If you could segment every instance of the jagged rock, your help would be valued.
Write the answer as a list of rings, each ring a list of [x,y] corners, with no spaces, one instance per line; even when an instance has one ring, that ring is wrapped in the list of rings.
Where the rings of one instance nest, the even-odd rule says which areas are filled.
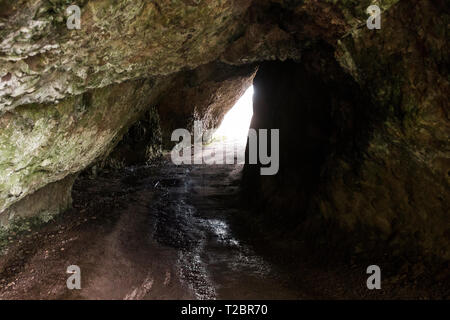
[[[449,260],[450,256],[449,191],[450,125],[448,115],[448,27],[449,15],[444,2],[402,1],[383,14],[382,30],[369,30],[362,25],[338,41],[335,55],[344,69],[339,69],[326,54],[326,47],[320,46],[310,51],[304,49],[298,66],[285,67],[282,63],[277,67],[261,66],[255,80],[255,90],[262,96],[255,99],[255,116],[253,125],[257,128],[275,127],[286,132],[296,132],[291,119],[297,117],[299,128],[295,137],[281,137],[280,149],[295,149],[288,155],[281,155],[279,176],[275,177],[259,177],[255,168],[247,167],[247,189],[255,204],[277,221],[298,219],[299,233],[309,234],[318,245],[324,240],[327,246],[355,248],[359,251],[387,247],[392,254],[423,254]],[[314,108],[322,110],[322,117],[314,117]],[[342,75],[345,69],[354,79],[346,79]],[[329,102],[324,104],[323,100],[331,91]],[[293,199],[292,203],[285,203],[285,197]]]
[[[212,63],[200,67],[193,71],[184,73],[177,78],[173,88],[169,92],[158,104],[158,110],[161,122],[163,139],[163,143],[166,148],[172,146],[171,137],[173,130],[180,128],[184,128],[192,131],[194,121],[199,120],[203,121],[203,130],[217,128],[222,120],[225,114],[237,101],[244,93],[247,88],[251,86],[256,70],[255,65],[235,66],[231,66],[221,63]]]
[[[242,18],[251,0],[199,1],[158,1],[136,0],[104,1],[78,1],[81,11],[81,29],[69,30],[66,26],[66,10],[73,2],[62,0],[37,0],[19,1],[5,0],[0,3],[1,18],[0,23],[0,77],[7,77],[8,81],[2,81],[0,89],[0,112],[13,109],[21,104],[41,103],[59,100],[71,95],[80,94],[89,89],[102,87],[130,79],[170,74],[186,68],[193,68],[216,59],[229,43],[243,29]]]
[[[393,246],[402,247],[413,246],[415,250],[450,259],[450,224],[441,222],[448,220],[449,207],[450,165],[450,126],[448,114],[448,95],[450,84],[448,79],[449,65],[448,27],[449,11],[444,1],[404,1],[399,3],[383,16],[382,29],[374,32],[365,28],[359,29],[340,40],[336,56],[371,97],[378,110],[384,113],[384,122],[375,129],[362,160],[361,172],[355,172],[346,164],[336,166],[336,170],[343,170],[329,187],[332,206],[324,206],[326,216],[342,215],[345,227],[356,228],[355,224],[363,224],[381,234],[371,234],[373,239],[388,238]],[[338,195],[337,190],[348,190]],[[349,203],[354,204],[349,211]]]
[[[158,111],[154,105],[141,119],[130,128],[119,143],[110,154],[105,155],[105,157],[95,164],[95,169],[102,168],[123,169],[124,167],[146,163],[148,163],[162,156],[162,136]]]
[[[0,169],[2,173],[0,177],[0,212],[19,200],[49,183],[54,182],[82,170],[103,155],[109,153],[114,146],[118,143],[130,125],[137,121],[163,89],[170,83],[170,79],[164,80],[138,80],[121,83],[108,88],[96,89],[74,97],[66,98],[58,104],[31,104],[18,107],[11,111],[5,113],[0,119],[1,128],[0,133]]]

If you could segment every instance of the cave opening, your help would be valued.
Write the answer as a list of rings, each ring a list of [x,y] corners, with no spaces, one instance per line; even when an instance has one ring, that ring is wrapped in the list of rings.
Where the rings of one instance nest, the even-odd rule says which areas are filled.
[[[235,142],[241,145],[246,143],[251,120],[253,115],[253,96],[254,90],[252,84],[239,99],[236,103],[225,115],[220,125],[215,132],[213,137],[215,140]]]
[[[449,219],[449,135],[447,97],[446,13],[443,0],[429,1],[412,0],[380,1],[383,22],[381,31],[365,28],[365,1],[287,1],[269,0],[185,1],[127,2],[86,0],[82,9],[82,30],[65,30],[62,3],[36,1],[28,10],[7,4],[0,22],[5,40],[0,44],[3,64],[0,73],[0,298],[19,298],[208,299],[262,299],[428,297],[448,295],[450,244]],[[65,263],[77,266],[88,279],[82,291],[66,291],[64,282],[55,284]],[[365,269],[375,264],[383,269],[383,292],[365,292]],[[187,142],[187,162],[175,163],[170,155],[178,141],[173,134],[180,129]],[[277,154],[275,174],[261,174],[270,165]],[[268,137],[251,139],[254,133],[267,132]],[[271,136],[277,131],[276,152]],[[252,163],[251,150],[257,153]],[[202,152],[196,159],[196,148]]]

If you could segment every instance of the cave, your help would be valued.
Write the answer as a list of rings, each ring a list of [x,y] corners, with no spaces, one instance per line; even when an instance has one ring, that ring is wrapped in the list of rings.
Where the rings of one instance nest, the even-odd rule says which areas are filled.
[[[409,299],[450,299],[450,154],[448,26],[450,8],[445,0],[311,1],[272,0],[148,1],[141,0],[99,1],[0,0],[0,299],[250,300]],[[369,286],[370,270],[381,270],[381,285]],[[368,27],[370,18],[382,19],[379,28]],[[366,9],[374,4],[381,12],[375,17]],[[68,277],[81,275],[70,287]]]

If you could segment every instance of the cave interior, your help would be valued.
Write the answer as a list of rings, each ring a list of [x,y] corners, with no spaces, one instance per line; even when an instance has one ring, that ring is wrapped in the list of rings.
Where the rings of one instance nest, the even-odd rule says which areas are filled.
[[[450,297],[450,198],[449,56],[448,39],[449,8],[446,0],[318,1],[259,0],[163,1],[78,1],[81,9],[81,29],[68,30],[63,19],[66,1],[0,0],[0,245],[5,255],[0,257],[0,286],[26,270],[41,250],[28,239],[29,235],[44,247],[55,246],[42,240],[63,225],[62,235],[88,239],[94,233],[112,235],[120,224],[123,239],[132,239],[124,251],[136,251],[123,259],[138,266],[151,249],[131,243],[147,240],[144,226],[154,225],[153,239],[160,245],[189,252],[189,237],[197,237],[199,232],[173,206],[204,212],[205,222],[221,236],[228,227],[258,254],[277,265],[284,265],[296,285],[305,265],[329,272],[359,272],[372,264],[383,265],[392,297]],[[170,154],[176,143],[171,134],[180,127],[193,132],[195,122],[201,121],[204,130],[218,128],[229,111],[251,86],[253,90],[251,130],[279,130],[277,174],[261,175],[265,162],[249,163],[249,144],[244,165],[176,165],[170,164]],[[376,2],[382,9],[382,25],[380,30],[367,29],[365,7]],[[230,297],[226,288],[213,292],[196,284],[195,298]],[[33,281],[23,275],[16,291],[0,288],[0,297],[27,297],[21,284]],[[336,292],[337,297],[378,297],[376,292],[343,291]],[[93,288],[84,297],[108,297]],[[330,297],[325,290],[310,293],[307,297]],[[226,272],[219,269],[212,277],[223,280]],[[217,204],[230,209],[216,216]],[[357,280],[349,275],[350,288],[358,287]],[[64,251],[80,252],[86,243]],[[273,141],[267,141],[268,152],[274,151]],[[136,293],[132,297],[145,298],[148,293]],[[49,297],[31,290],[30,296]],[[147,217],[152,211],[158,211],[158,218]],[[79,225],[93,217],[98,222]],[[165,297],[158,286],[156,297]],[[189,190],[186,194],[179,191],[182,185]]]

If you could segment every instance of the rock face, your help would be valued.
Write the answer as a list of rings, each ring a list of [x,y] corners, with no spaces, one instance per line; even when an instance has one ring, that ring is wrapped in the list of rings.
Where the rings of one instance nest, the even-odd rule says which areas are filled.
[[[10,110],[21,104],[50,102],[72,95],[80,94],[89,89],[101,87],[131,79],[174,73],[184,68],[193,68],[216,59],[229,43],[242,29],[242,18],[251,0],[199,1],[149,1],[143,0],[97,1],[78,1],[81,12],[81,29],[69,30],[66,26],[66,10],[73,2],[61,0],[50,1],[44,0],[15,1],[5,0],[0,3],[2,15],[0,35],[0,48],[2,64],[0,68],[0,77],[7,77],[0,88],[0,111]]]
[[[6,112],[0,119],[1,126],[0,137],[0,159],[2,175],[0,177],[0,208],[2,212],[12,204],[46,185],[78,172],[109,151],[122,137],[130,125],[137,121],[142,114],[148,107],[165,85],[164,81],[140,80],[135,80],[116,85],[112,88],[105,88],[93,90],[78,96],[67,98],[58,104],[33,104],[17,107],[12,111]]]
[[[364,212],[367,227],[372,229],[372,242],[379,238],[388,239],[392,247],[409,246],[415,250],[450,259],[449,189],[450,175],[450,126],[448,113],[449,67],[448,25],[449,19],[449,9],[443,1],[403,1],[383,16],[383,29],[374,34],[364,30],[359,30],[342,39],[336,56],[371,97],[377,108],[385,113],[385,120],[374,132],[364,156],[361,170],[357,175],[343,163],[342,171],[335,179],[329,189],[331,194],[331,206],[323,204],[324,214],[328,216],[339,214],[344,217],[346,227],[353,229],[357,222],[345,204],[351,199],[355,204],[352,211]],[[354,192],[337,192],[344,187]]]
[[[450,259],[449,188],[449,126],[447,94],[448,86],[448,48],[446,30],[448,15],[441,1],[434,4],[427,2],[402,2],[384,16],[384,29],[375,33],[363,28],[358,29],[346,36],[338,43],[335,55],[342,66],[353,78],[348,78],[326,57],[324,46],[319,50],[322,54],[312,57],[305,52],[300,64],[262,64],[255,80],[255,116],[252,125],[256,128],[280,128],[280,132],[291,133],[286,136],[281,135],[280,150],[289,150],[288,155],[281,154],[279,175],[274,177],[259,177],[257,168],[247,167],[245,182],[248,194],[262,209],[272,215],[271,221],[295,220],[300,227],[297,232],[310,236],[323,245],[342,247],[346,244],[359,251],[388,247],[390,254],[424,254],[446,260]],[[292,118],[298,119],[298,129],[293,125]],[[287,205],[284,198],[295,199]],[[281,212],[289,214],[281,217]]]
[[[410,160],[405,150],[390,141],[392,137],[385,127],[388,118],[369,99],[352,78],[339,69],[328,69],[328,73],[334,76],[331,80],[295,62],[272,62],[262,64],[254,81],[255,91],[253,129],[278,128],[280,132],[280,170],[276,176],[260,176],[260,165],[246,165],[243,183],[246,192],[243,197],[250,200],[251,207],[276,229],[291,225],[291,231],[313,239],[315,245],[331,247],[352,247],[357,252],[379,250],[395,255],[401,253],[417,254],[423,253],[447,259],[449,244],[447,236],[450,228],[448,223],[441,223],[448,219],[448,184],[424,165]]]
[[[160,98],[152,102],[152,108],[136,123],[132,126],[111,154],[106,154],[96,165],[103,167],[122,168],[127,165],[134,165],[151,161],[161,155],[163,150],[170,150],[176,142],[171,141],[172,132],[176,129],[181,128],[193,131],[194,121],[202,121],[204,130],[217,128],[226,112],[233,106],[251,84],[257,68],[253,65],[231,66],[221,63],[211,63],[199,67],[191,71],[180,72],[170,79],[170,84]]]
[[[266,62],[261,64],[254,81],[254,115],[250,126],[255,129],[271,128],[280,130],[279,151],[279,172],[272,176],[260,176],[260,165],[245,165],[243,184],[246,199],[250,199],[250,204],[267,220],[272,221],[280,228],[285,225],[291,225],[294,229],[298,226],[308,226],[303,234],[318,233],[324,235],[324,231],[320,229],[325,223],[320,223],[319,230],[310,230],[309,220],[328,218],[315,201],[323,201],[327,199],[326,188],[333,176],[331,172],[340,161],[352,162],[346,164],[356,172],[360,166],[361,156],[366,148],[372,131],[381,119],[374,113],[375,109],[357,84],[336,62],[332,63],[333,50],[325,44],[320,50],[321,54],[308,57],[306,52],[303,61],[308,61],[307,66],[293,61],[281,62]],[[348,212],[355,205],[348,200],[344,203],[349,206],[347,212],[356,219],[360,212]],[[354,190],[347,190],[345,185],[332,191],[354,193]],[[340,217],[334,213],[330,218],[339,221]]]
[[[152,107],[143,117],[130,128],[119,143],[110,154],[106,154],[96,163],[92,167],[93,171],[104,168],[121,169],[127,166],[149,163],[153,160],[159,158],[162,154],[162,136],[160,128],[160,124],[159,115],[155,107]]]
[[[204,129],[218,128],[219,125],[224,115],[237,101],[251,85],[257,69],[254,65],[235,66],[231,66],[221,63],[212,63],[200,67],[192,71],[184,73],[177,77],[173,86],[169,93],[158,103],[158,110],[160,117],[162,129],[164,146],[168,148],[176,142],[171,142],[171,135],[174,129],[185,128],[192,132],[194,121],[202,121]]]
[[[17,224],[19,227],[21,222],[29,218],[36,218],[41,221],[44,222],[51,220],[54,216],[70,208],[72,204],[72,196],[71,198],[72,187],[77,175],[70,175],[63,179],[46,185],[42,188],[14,204],[4,211],[0,218],[0,232],[6,226],[10,227],[11,224]],[[35,221],[35,223],[39,223],[39,221]]]
[[[445,0],[428,1],[412,0],[347,1],[291,0],[125,0],[77,1],[81,11],[81,29],[68,30],[66,8],[73,2],[64,0],[0,0],[0,221],[6,226],[12,218],[49,212],[53,214],[67,207],[72,177],[92,164],[109,162],[112,167],[141,162],[158,154],[161,144],[169,146],[171,131],[179,127],[190,129],[193,120],[203,120],[206,128],[217,126],[224,114],[252,82],[257,68],[254,128],[279,126],[281,133],[281,159],[279,176],[262,179],[246,168],[246,182],[261,192],[253,195],[273,211],[285,212],[286,222],[319,231],[333,224],[344,236],[359,230],[366,247],[373,247],[380,239],[399,252],[409,246],[422,253],[450,259],[449,203],[450,165],[450,129],[448,113],[449,70],[448,39],[449,8]],[[381,30],[368,30],[366,8],[375,2],[383,10]],[[58,193],[52,205],[43,194]],[[268,220],[279,219],[266,212]],[[299,155],[293,145],[303,150]]]

